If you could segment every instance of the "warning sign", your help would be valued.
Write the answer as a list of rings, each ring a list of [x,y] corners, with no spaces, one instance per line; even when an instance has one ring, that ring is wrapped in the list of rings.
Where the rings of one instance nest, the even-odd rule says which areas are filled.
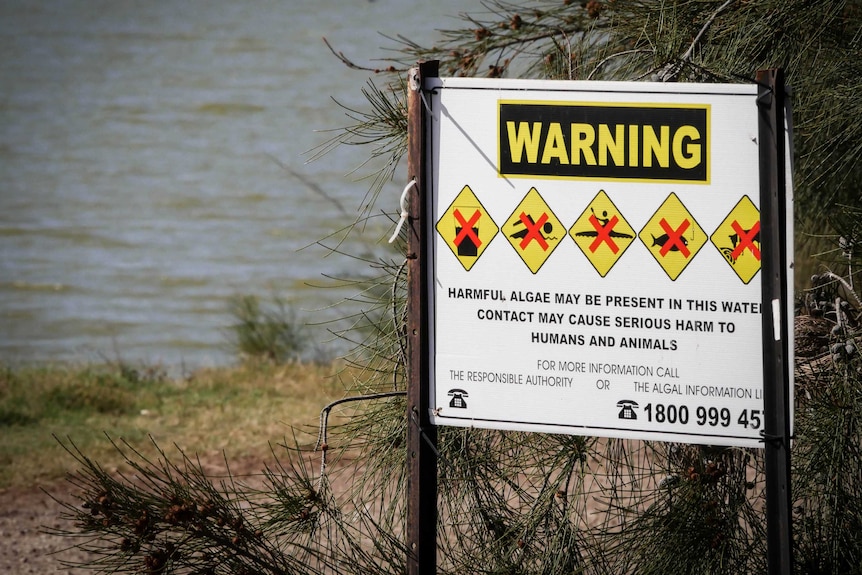
[[[565,236],[565,229],[534,187],[527,194],[503,226],[502,230],[513,247],[527,266],[535,275]]]
[[[465,270],[469,271],[487,247],[499,230],[496,224],[491,218],[469,186],[465,185],[453,202],[439,220],[436,226],[437,230]]]
[[[712,242],[744,284],[748,284],[761,268],[760,233],[760,212],[746,194],[736,205],[715,231],[711,237]]]
[[[785,215],[770,226],[767,216],[778,209],[759,200],[762,142],[759,132],[758,84],[612,83],[458,78],[426,78],[423,94],[428,103],[414,106],[430,116],[424,139],[414,141],[424,152],[423,225],[432,232],[415,236],[413,268],[411,297],[421,294],[410,321],[423,326],[411,361],[423,354],[418,382],[429,386],[422,411],[433,425],[762,448],[766,403],[764,396],[764,316],[782,311],[778,327],[792,326],[792,193],[785,198]],[[779,311],[763,298],[764,269],[781,270],[788,298]],[[782,257],[771,240],[760,246],[760,218],[765,229],[789,241]],[[783,150],[791,150],[789,134]]]
[[[636,234],[605,192],[601,190],[574,224],[569,232],[575,242],[599,274],[603,278],[619,259],[635,238]]]
[[[676,195],[671,193],[640,232],[639,237],[670,279],[675,281],[707,241],[705,233]]]

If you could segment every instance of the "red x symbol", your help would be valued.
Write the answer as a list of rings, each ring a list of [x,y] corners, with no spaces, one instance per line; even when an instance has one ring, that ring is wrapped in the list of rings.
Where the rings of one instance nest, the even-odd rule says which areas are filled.
[[[615,255],[620,249],[609,235],[619,220],[615,214],[603,227],[594,214],[591,214],[589,220],[597,232],[597,235],[595,239],[589,247],[590,250],[593,254],[604,241]]]
[[[739,242],[731,254],[731,259],[735,260],[741,255],[746,247],[759,262],[761,258],[761,254],[759,248],[753,244],[755,236],[759,235],[760,224],[759,220],[753,225],[751,229],[746,232],[735,219],[731,226],[738,236]]]
[[[691,254],[686,245],[682,240],[682,236],[690,225],[690,221],[686,218],[675,231],[663,217],[659,223],[662,228],[669,238],[662,246],[659,253],[663,257],[675,246],[684,257],[688,258]]]
[[[547,221],[549,217],[545,212],[534,225],[529,217],[526,213],[522,212],[519,217],[526,229],[526,233],[520,243],[520,247],[523,251],[534,238],[545,252],[549,246],[544,237],[541,235],[540,230]]]
[[[458,233],[453,242],[456,247],[460,246],[462,241],[469,236],[473,243],[477,248],[483,243],[472,229],[481,216],[481,212],[477,209],[471,217],[469,221],[466,221],[458,209],[454,209],[454,216],[461,228],[460,232]]]

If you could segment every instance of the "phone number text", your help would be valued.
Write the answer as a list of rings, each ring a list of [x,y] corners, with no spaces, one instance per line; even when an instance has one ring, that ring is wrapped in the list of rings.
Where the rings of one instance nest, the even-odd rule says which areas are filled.
[[[648,403],[642,408],[648,422],[675,424],[687,425],[691,420],[699,426],[718,427],[730,427],[733,422],[747,429],[760,429],[763,422],[763,411],[756,409],[743,409],[735,418],[730,408],[724,408],[697,406],[692,413],[687,405],[661,404]]]

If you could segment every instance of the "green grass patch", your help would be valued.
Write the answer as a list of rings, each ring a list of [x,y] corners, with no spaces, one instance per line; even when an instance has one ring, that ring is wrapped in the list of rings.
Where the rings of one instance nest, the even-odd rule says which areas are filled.
[[[232,367],[202,370],[182,379],[172,379],[156,368],[133,369],[127,366],[70,366],[56,365],[20,368],[0,367],[0,488],[52,482],[62,477],[75,463],[54,438],[71,439],[81,450],[108,470],[122,468],[122,459],[105,436],[125,440],[143,450],[150,448],[150,436],[165,449],[175,445],[188,453],[217,458],[222,452],[228,457],[267,456],[270,443],[280,443],[287,436],[293,436],[295,426],[308,433],[299,439],[313,442],[320,408],[345,394],[334,365],[293,363],[279,365],[261,361]]]

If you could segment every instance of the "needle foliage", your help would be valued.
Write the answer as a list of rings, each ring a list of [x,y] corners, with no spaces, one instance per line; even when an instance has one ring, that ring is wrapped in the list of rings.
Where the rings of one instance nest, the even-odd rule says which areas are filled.
[[[369,110],[347,110],[352,123],[318,150],[344,144],[369,145],[372,186],[362,205],[370,218],[381,187],[394,178],[406,140],[404,73],[416,60],[439,59],[442,75],[677,82],[750,82],[757,69],[782,66],[793,89],[795,156],[793,171],[798,223],[804,234],[816,234],[841,268],[816,274],[800,301],[797,321],[796,436],[793,451],[794,550],[799,574],[861,574],[862,570],[862,379],[859,287],[853,282],[860,263],[860,98],[856,97],[862,75],[862,7],[858,1],[762,0],[640,0],[507,2],[487,0],[481,13],[460,15],[460,27],[439,31],[438,43],[428,48],[394,36],[395,50],[366,86]],[[375,263],[376,277],[362,292],[371,310],[342,335],[357,344],[349,383],[353,400],[345,424],[323,428],[313,455],[295,445],[279,451],[279,463],[266,470],[262,490],[209,480],[191,456],[143,458],[128,446],[119,445],[138,474],[134,482],[107,473],[72,445],[67,445],[82,467],[72,480],[81,493],[79,505],[69,505],[68,515],[104,573],[405,573],[405,439],[409,421],[405,414],[404,257],[395,257]],[[764,474],[762,451],[443,427],[438,430],[438,572],[448,574],[730,574],[766,572]],[[362,70],[351,58],[333,50],[346,65]]]

